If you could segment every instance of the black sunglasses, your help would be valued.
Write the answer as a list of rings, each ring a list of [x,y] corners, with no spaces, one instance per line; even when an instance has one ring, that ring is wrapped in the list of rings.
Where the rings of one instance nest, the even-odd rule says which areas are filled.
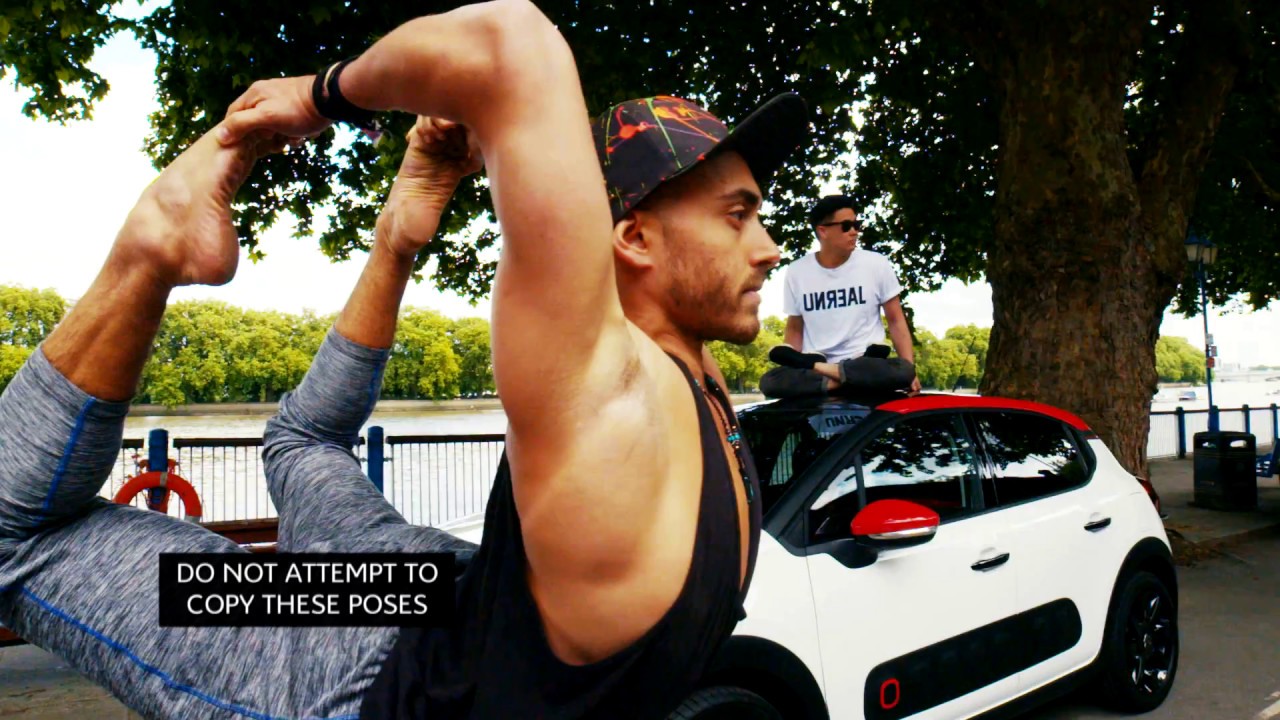
[[[855,220],[843,220],[843,221],[821,224],[820,227],[839,226],[842,232],[848,233],[851,229],[863,230],[859,222]]]

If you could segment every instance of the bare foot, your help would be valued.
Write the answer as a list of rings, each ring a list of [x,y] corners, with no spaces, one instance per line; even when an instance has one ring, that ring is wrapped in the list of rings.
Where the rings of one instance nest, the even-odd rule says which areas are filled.
[[[393,252],[402,257],[413,257],[435,236],[439,218],[462,178],[483,169],[483,159],[473,135],[463,126],[447,121],[419,116],[415,125],[407,134],[408,146],[379,221],[384,236]]]
[[[154,271],[160,282],[172,287],[183,285],[221,285],[232,280],[238,264],[239,250],[238,238],[231,219],[230,202],[258,159],[285,146],[282,138],[263,134],[253,135],[231,146],[221,147],[215,137],[216,129],[206,134],[174,160],[142,194],[120,231],[114,251],[135,266]]]

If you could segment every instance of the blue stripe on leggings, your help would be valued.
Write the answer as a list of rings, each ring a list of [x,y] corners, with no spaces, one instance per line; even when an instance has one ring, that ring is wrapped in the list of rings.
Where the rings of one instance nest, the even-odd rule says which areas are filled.
[[[47,514],[52,502],[57,488],[66,472],[76,445],[83,430],[88,412],[95,402],[95,398],[88,398],[80,410],[73,430],[64,449],[61,459],[55,473],[48,493],[42,507],[42,512]]]
[[[218,708],[231,711],[258,720],[288,720],[285,718],[268,715],[213,697],[194,688],[179,683],[166,673],[144,661],[127,647],[76,619],[39,597],[26,588],[22,588],[22,592],[43,608],[66,622],[88,634],[114,650],[121,653],[144,671],[157,677],[168,687],[191,695]],[[358,715],[343,715],[328,720],[357,720]]]

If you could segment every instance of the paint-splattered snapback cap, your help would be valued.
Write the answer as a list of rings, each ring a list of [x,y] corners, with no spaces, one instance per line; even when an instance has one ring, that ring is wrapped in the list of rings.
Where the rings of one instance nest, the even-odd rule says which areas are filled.
[[[718,118],[697,104],[677,97],[661,96],[629,100],[615,105],[592,122],[593,136],[606,183],[614,223],[618,221],[662,183],[682,174],[717,151],[734,150],[743,157],[762,190],[767,187],[773,175],[808,134],[808,108],[802,98],[794,93],[783,93],[766,102],[731,130]]]

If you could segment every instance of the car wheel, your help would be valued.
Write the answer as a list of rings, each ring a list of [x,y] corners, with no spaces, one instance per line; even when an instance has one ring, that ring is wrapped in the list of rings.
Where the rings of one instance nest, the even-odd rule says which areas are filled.
[[[714,686],[699,690],[690,695],[672,714],[668,716],[668,720],[783,720],[782,714],[771,704],[760,696],[743,688],[731,686]]]
[[[1175,606],[1170,592],[1164,581],[1150,572],[1140,571],[1126,578],[1110,612],[1100,660],[1099,688],[1102,701],[1115,710],[1133,713],[1147,712],[1161,705],[1171,689],[1175,678],[1179,653],[1179,641]]]

